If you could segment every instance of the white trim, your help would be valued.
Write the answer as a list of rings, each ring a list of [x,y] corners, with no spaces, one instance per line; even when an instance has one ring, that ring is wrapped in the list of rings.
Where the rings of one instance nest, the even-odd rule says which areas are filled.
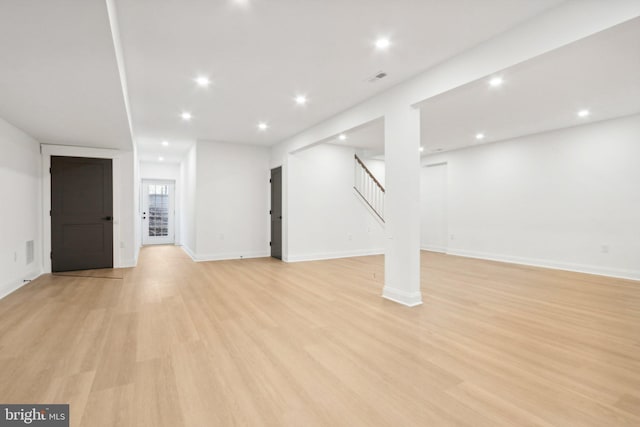
[[[6,282],[0,286],[0,299],[2,299],[29,283],[30,281],[34,280],[43,274],[38,270],[35,270],[18,278]]]
[[[421,245],[420,249],[424,251],[435,252],[446,254],[448,253],[447,248],[443,246],[425,245]]]
[[[441,166],[448,166],[448,161],[437,161],[439,162],[430,163],[426,163],[421,165],[421,168],[427,168]],[[434,154],[436,154],[435,152]]]
[[[373,249],[371,250],[364,250],[346,251],[323,253],[319,253],[303,255],[289,255],[286,260],[283,258],[284,261],[289,262],[300,262],[324,260],[344,258],[365,256],[378,255],[384,255],[384,249]]]
[[[271,256],[269,252],[241,253],[212,254],[198,254],[194,253],[191,249],[184,245],[180,246],[184,252],[195,262],[221,261],[226,260],[237,260],[241,259],[262,258],[267,258]]]
[[[130,267],[136,267],[139,259],[139,255],[141,247],[142,246],[139,246],[135,249],[134,254],[134,258],[132,264],[128,266]],[[126,261],[122,263],[125,264],[125,265],[129,263],[129,261]]]
[[[395,288],[388,286],[384,286],[383,291],[382,297],[389,300],[404,305],[408,307],[414,307],[422,304],[422,299],[421,292],[419,291],[409,293],[400,289]]]
[[[196,258],[194,252],[187,246],[183,244],[182,246],[181,244],[181,249],[194,261],[196,261]]]
[[[194,257],[194,261],[197,262],[217,261],[230,260],[248,259],[255,258],[266,258],[270,257],[270,252],[259,252],[257,253],[238,253],[216,254],[198,254]]]
[[[122,260],[119,267],[117,268],[132,268],[137,266],[137,260],[135,259],[124,259],[126,260]]]
[[[488,253],[449,248],[447,253],[452,255],[480,259],[539,267],[582,273],[632,280],[640,281],[640,270],[632,270],[620,269],[590,265],[572,263],[542,259],[515,256],[500,254]]]
[[[122,215],[122,210],[120,204],[121,188],[120,152],[116,150],[84,147],[52,145],[41,144],[42,158],[42,209],[43,231],[43,269],[44,273],[50,273],[52,269],[50,256],[51,248],[51,218],[49,214],[51,207],[51,176],[49,172],[51,165],[51,156],[102,158],[112,159],[113,193],[113,211],[114,217],[113,222],[114,226],[113,235],[113,268],[122,268],[123,264],[120,259],[121,251],[120,245],[121,228],[120,219]]]

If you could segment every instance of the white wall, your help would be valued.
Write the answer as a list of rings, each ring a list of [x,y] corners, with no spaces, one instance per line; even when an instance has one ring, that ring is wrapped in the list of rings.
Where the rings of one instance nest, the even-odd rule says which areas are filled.
[[[627,117],[465,149],[426,158],[425,163],[446,161],[448,165],[448,211],[449,253],[631,278],[640,280],[640,115]]]
[[[181,167],[180,163],[169,163],[147,162],[140,162],[140,179],[147,179],[170,180],[176,181],[177,184],[180,181]]]
[[[194,144],[187,154],[185,161],[181,164],[180,175],[181,186],[180,186],[182,195],[180,203],[182,208],[182,212],[180,226],[182,239],[181,244],[186,251],[191,257],[195,257],[196,247],[196,220],[197,162],[197,145]]]
[[[195,221],[197,234],[195,260],[208,260],[259,257],[269,256],[269,238],[268,221],[270,186],[269,152],[268,148],[256,146],[206,141],[197,141],[196,172],[197,181]]]
[[[384,249],[384,235],[382,226],[353,190],[354,168],[354,149],[330,144],[322,144],[289,156],[287,163],[288,167],[288,244],[286,261],[295,261],[353,256],[382,253]]]
[[[119,180],[121,188],[119,189],[120,205],[119,207],[120,213],[119,225],[120,229],[120,267],[131,267],[136,266],[139,249],[139,245],[136,238],[139,234],[137,225],[136,224],[139,217],[137,213],[138,206],[139,194],[136,190],[137,184],[135,178],[135,168],[134,155],[133,151],[120,151],[118,155],[119,159],[120,176]]]
[[[449,238],[447,228],[447,163],[441,163],[423,167],[421,171],[421,249],[442,252],[446,252]]]
[[[141,214],[140,204],[141,200],[140,195],[141,188],[140,183],[140,166],[137,149],[134,144],[133,155],[133,163],[134,167],[133,176],[133,201],[134,235],[134,265],[137,265],[140,249],[142,244],[141,217],[140,212]]]
[[[5,296],[23,284],[23,279],[33,279],[42,272],[42,246],[40,214],[41,210],[40,178],[40,155],[38,142],[17,128],[0,118],[0,192],[4,205],[0,215],[0,276],[0,297]],[[26,264],[26,243],[29,239],[34,241],[34,262]]]

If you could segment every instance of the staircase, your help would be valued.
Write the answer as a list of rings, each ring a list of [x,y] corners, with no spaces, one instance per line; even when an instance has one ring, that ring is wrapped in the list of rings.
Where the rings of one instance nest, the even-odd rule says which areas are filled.
[[[385,189],[374,176],[371,172],[357,155],[354,155],[354,188],[358,194],[371,209],[376,216],[384,223],[384,205]]]

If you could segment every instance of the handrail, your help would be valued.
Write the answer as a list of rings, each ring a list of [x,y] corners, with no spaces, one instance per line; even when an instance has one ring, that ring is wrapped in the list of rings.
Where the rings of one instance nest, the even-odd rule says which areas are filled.
[[[375,183],[380,189],[383,193],[385,193],[385,189],[384,188],[375,177],[362,161],[357,155],[358,154],[354,154],[355,159],[362,167],[369,176]]]
[[[376,210],[376,209],[358,189],[355,185],[354,190],[358,193],[363,200],[370,208],[373,213],[384,223],[385,223],[385,221],[381,214]]]

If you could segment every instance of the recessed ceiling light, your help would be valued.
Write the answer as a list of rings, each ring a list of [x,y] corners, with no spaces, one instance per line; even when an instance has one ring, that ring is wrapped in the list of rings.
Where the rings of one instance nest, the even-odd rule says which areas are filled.
[[[338,136],[339,140],[343,141],[347,139],[347,136],[345,134],[341,134]]]
[[[423,152],[424,151],[424,147],[420,146],[419,149],[420,152]]]
[[[211,83],[210,79],[208,77],[204,76],[198,76],[195,80],[195,81],[198,85],[202,87],[206,87],[210,85]]]
[[[181,114],[181,118],[186,121],[188,121],[192,119],[192,117],[191,113],[187,112],[182,112]]]
[[[475,136],[475,137],[477,140],[481,140],[485,138],[485,135],[482,133],[477,133]]]
[[[502,77],[496,76],[498,77],[494,77],[489,81],[489,85],[492,87],[497,87],[502,85],[503,81]]]
[[[590,115],[590,111],[585,109],[581,110],[576,114],[580,117],[588,117]]]
[[[307,103],[307,99],[306,96],[302,95],[299,95],[295,97],[295,102],[299,105],[304,105]]]
[[[166,146],[165,147],[169,145],[169,142],[165,140],[166,141],[162,141],[162,146]]]
[[[160,156],[159,158],[158,156],[158,161],[162,162],[163,160],[164,162],[164,157]]]
[[[267,130],[269,126],[268,125],[266,122],[260,122],[258,125],[258,127],[259,129],[265,131],[263,130]]]
[[[379,50],[384,50],[388,49],[391,44],[390,40],[389,39],[385,37],[380,37],[382,38],[378,38],[375,42],[375,47]]]

